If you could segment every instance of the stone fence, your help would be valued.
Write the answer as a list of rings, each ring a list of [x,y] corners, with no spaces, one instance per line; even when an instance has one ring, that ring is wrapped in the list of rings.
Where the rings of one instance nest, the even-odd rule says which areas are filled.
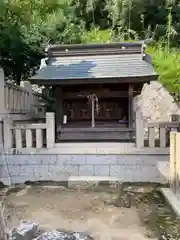
[[[169,121],[165,122],[149,121],[145,121],[142,115],[141,109],[137,109],[136,112],[136,117],[135,119],[136,125],[135,129],[136,133],[135,140],[136,138],[136,147],[139,148],[149,147],[150,148],[165,148],[170,146],[170,133],[171,131],[175,132],[179,129],[180,123],[179,121]]]
[[[33,90],[33,86],[27,81],[21,82],[21,86],[17,86],[17,85],[11,83],[5,82],[4,72],[1,68],[0,71],[0,117],[3,118],[3,116],[7,114],[16,115],[26,115],[30,117],[39,116],[37,117],[42,117],[44,114],[45,110],[42,105],[43,102],[46,103],[48,98],[44,99],[43,94],[38,93]],[[38,111],[38,105],[41,109],[41,111]]]
[[[37,148],[37,149],[45,147],[48,148],[52,148],[54,147],[55,139],[55,120],[54,113],[46,113],[46,118],[44,123],[23,123],[23,121],[19,122],[14,121],[9,117],[5,118],[4,121],[3,125],[4,139],[4,148],[7,149],[11,149],[15,148],[16,149],[29,148],[29,149],[33,148]]]
[[[38,122],[36,119],[36,123],[30,123],[30,121],[15,121],[9,116],[5,116],[3,122],[4,142],[4,149],[15,149],[19,150],[24,148],[29,149],[35,148],[39,149],[44,148],[54,148],[56,139],[55,138],[55,114],[47,112],[45,119],[42,119]],[[170,143],[169,138],[171,131],[176,131],[179,127],[179,121],[173,122],[163,122],[157,123],[152,121],[145,124],[143,119],[141,115],[137,110],[136,115],[135,138],[134,137],[135,142],[134,147],[138,148],[168,148]],[[147,130],[147,134],[145,134],[145,129]]]
[[[42,99],[42,94],[37,93],[32,90],[32,85],[28,82],[24,82],[20,85],[22,86],[13,85],[15,84],[6,83],[4,86],[4,100],[5,108],[9,113],[18,114],[26,114],[33,113],[33,109],[34,110],[34,114],[36,114],[36,108]]]

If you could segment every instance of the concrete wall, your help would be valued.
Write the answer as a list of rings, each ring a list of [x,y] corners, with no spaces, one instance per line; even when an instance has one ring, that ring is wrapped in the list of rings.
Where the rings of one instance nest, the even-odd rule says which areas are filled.
[[[167,154],[161,155],[143,155],[131,154],[107,155],[103,154],[99,155],[86,155],[72,154],[74,155],[62,154],[20,154],[15,155],[2,153],[0,156],[0,181],[7,185],[17,183],[23,183],[26,181],[41,181],[45,180],[54,181],[67,181],[70,176],[102,176],[107,177],[109,176],[118,178],[119,181],[126,182],[156,182],[165,183],[166,181],[157,168],[158,162],[168,162],[169,157]]]

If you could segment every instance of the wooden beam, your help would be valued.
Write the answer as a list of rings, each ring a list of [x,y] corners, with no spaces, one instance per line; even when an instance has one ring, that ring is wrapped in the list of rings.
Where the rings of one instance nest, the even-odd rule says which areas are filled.
[[[65,85],[63,86],[70,85],[77,85],[81,84],[85,85],[90,84],[102,84],[109,83],[113,84],[120,83],[146,83],[151,81],[155,81],[158,79],[158,75],[151,75],[147,76],[137,76],[125,77],[113,78],[115,77],[109,78],[99,78],[93,77],[95,78],[79,79],[38,79],[34,78],[30,79],[30,82],[33,84],[43,85],[47,86],[58,85]]]
[[[128,102],[128,106],[129,120],[129,127],[132,127],[133,123],[133,85],[131,84],[129,84],[129,88],[128,92],[129,96]]]
[[[98,88],[96,92],[95,90],[95,92],[98,98],[98,99],[117,98],[125,98],[129,97],[128,92],[129,91],[105,91],[106,89],[99,91]],[[80,92],[66,92],[63,94],[63,98],[66,99],[78,99],[76,98],[80,99],[87,98],[87,96],[92,92],[90,91],[84,91]]]

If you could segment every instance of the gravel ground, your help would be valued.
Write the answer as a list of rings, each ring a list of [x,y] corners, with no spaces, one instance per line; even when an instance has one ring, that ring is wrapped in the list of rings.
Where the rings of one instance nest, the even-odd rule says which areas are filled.
[[[149,239],[154,240],[168,229],[174,232],[176,227],[180,225],[169,207],[165,205],[161,197],[156,192],[153,187],[125,187],[123,191],[113,191],[109,192],[101,190],[96,191],[88,190],[72,190],[56,186],[47,187],[43,186],[26,186],[25,188],[9,192],[5,200],[5,212],[9,228],[16,227],[24,220],[29,220],[37,222],[42,230],[50,230],[57,229],[69,231],[79,231],[88,233],[93,236],[95,240],[147,240]]]

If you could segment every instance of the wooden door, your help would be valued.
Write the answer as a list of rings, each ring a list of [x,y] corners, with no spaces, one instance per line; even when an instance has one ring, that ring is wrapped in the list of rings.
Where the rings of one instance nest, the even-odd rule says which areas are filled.
[[[121,118],[121,107],[120,109],[119,105],[117,101],[103,101],[101,102],[100,103],[100,109],[98,114],[96,114],[96,119],[99,120],[105,121],[107,120],[111,121],[112,120],[120,120]]]
[[[91,106],[86,102],[89,102],[85,99],[81,100],[68,101],[64,104],[65,106],[65,115],[66,113],[68,117],[68,121],[84,121],[82,120],[90,121],[91,119]]]
[[[126,103],[126,102],[114,99],[108,100],[110,99],[100,99],[99,102],[99,110],[97,114],[96,109],[96,103],[95,106],[95,120],[108,121],[116,121],[124,119],[124,115],[127,115],[126,111],[128,107]],[[64,103],[64,112],[68,117],[68,121],[91,121],[91,117],[92,112],[91,107],[92,107],[90,102],[85,98],[84,99],[68,100]]]

